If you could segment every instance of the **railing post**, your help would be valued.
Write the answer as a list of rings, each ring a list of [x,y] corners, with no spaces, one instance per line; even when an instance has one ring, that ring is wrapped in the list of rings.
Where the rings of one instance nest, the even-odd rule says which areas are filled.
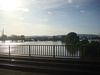
[[[10,44],[9,46],[9,58],[10,56]]]
[[[83,58],[83,54],[84,46],[82,46],[82,52],[81,56],[82,54],[81,58]]]
[[[31,55],[30,48],[30,44],[29,47],[29,58]]]
[[[53,45],[53,58],[55,58],[55,45]]]

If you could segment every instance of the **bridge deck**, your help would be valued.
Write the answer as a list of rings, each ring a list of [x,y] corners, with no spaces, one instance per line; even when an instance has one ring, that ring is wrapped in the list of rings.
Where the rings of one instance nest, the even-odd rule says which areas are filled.
[[[28,57],[24,56],[20,57],[17,56],[11,57],[10,58],[6,56],[4,57],[0,57],[0,67],[5,68],[19,70],[26,71],[31,72],[29,71],[34,72],[46,73],[61,74],[63,73],[68,74],[68,73],[71,74],[69,73],[75,74],[73,73],[80,74],[100,74],[100,68],[99,70],[100,66],[100,60],[94,60],[78,59],[74,59],[58,58],[51,58],[45,57],[47,58],[39,57]]]

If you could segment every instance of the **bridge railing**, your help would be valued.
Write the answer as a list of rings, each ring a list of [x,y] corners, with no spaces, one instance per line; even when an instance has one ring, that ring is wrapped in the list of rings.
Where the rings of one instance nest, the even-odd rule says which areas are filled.
[[[68,46],[64,45],[0,45],[0,55],[9,55],[10,58],[11,55],[26,56],[38,56],[51,57],[55,57],[53,58],[58,57],[80,57],[80,53],[79,48],[71,45],[66,45]]]

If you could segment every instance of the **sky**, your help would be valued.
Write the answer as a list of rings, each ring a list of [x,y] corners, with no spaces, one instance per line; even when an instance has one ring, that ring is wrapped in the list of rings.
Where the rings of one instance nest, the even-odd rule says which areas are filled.
[[[75,32],[79,34],[99,34],[100,32],[100,0],[0,0],[0,29],[1,33],[3,28],[5,30],[5,34],[9,36],[10,35],[14,35],[12,34],[19,35],[24,35],[28,36],[37,35],[62,35],[66,34],[70,32]]]

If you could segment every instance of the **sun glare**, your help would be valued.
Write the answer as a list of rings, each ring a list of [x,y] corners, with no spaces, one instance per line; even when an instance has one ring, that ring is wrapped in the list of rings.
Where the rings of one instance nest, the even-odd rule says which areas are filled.
[[[0,0],[0,6],[3,10],[7,11],[11,11],[16,9],[20,4],[20,0]]]

